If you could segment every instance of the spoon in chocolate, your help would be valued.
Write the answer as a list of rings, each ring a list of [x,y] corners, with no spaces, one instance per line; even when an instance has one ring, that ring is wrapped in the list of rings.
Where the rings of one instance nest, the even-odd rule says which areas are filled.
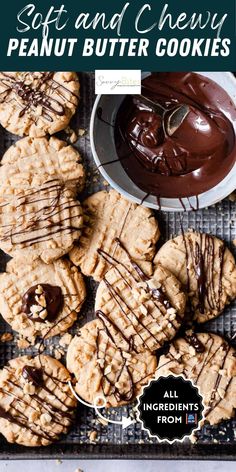
[[[173,135],[182,123],[187,116],[191,108],[187,105],[180,105],[172,109],[165,109],[163,106],[140,94],[141,95],[134,95],[134,98],[138,99],[140,102],[149,107],[155,112],[162,118],[163,118],[164,126],[166,132],[169,136]]]

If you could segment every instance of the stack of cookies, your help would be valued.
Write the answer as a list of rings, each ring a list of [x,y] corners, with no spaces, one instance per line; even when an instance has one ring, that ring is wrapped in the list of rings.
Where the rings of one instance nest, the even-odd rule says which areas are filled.
[[[232,416],[236,405],[236,354],[226,341],[216,335],[197,331],[192,328],[218,316],[236,296],[236,267],[234,258],[223,242],[210,235],[189,231],[165,243],[157,253],[156,247],[160,234],[157,221],[151,210],[126,200],[114,190],[97,192],[80,204],[78,197],[85,185],[85,173],[80,154],[73,147],[51,135],[67,126],[76,109],[79,98],[79,80],[73,72],[23,73],[2,73],[0,75],[0,123],[10,131],[24,137],[8,149],[2,158],[0,169],[0,248],[13,258],[7,263],[6,272],[0,275],[0,313],[14,331],[27,338],[40,338],[41,347],[46,339],[65,333],[76,321],[86,297],[84,276],[93,278],[98,284],[94,305],[94,319],[80,328],[69,345],[67,353],[67,369],[57,360],[42,353],[42,348],[36,356],[23,356],[12,360],[0,372],[0,431],[9,441],[29,446],[48,445],[67,432],[74,418],[76,402],[68,383],[72,376],[77,394],[93,406],[99,397],[104,397],[107,407],[115,407],[132,402],[151,378],[171,373],[180,374],[194,381],[200,388],[206,407],[206,420],[213,424]]]

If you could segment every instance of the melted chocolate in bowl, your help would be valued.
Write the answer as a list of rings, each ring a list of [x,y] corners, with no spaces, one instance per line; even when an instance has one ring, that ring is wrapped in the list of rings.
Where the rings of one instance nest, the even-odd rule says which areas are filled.
[[[232,168],[236,160],[236,139],[233,124],[236,124],[236,107],[227,93],[217,84],[208,78],[195,73],[153,73],[142,81],[142,95],[163,106],[167,111],[163,118],[140,100],[130,95],[125,98],[117,114],[115,126],[115,141],[118,157],[127,174],[136,185],[145,192],[158,197],[177,198],[196,196],[214,187],[224,179]],[[187,116],[175,132],[169,137],[166,128],[166,120],[170,111],[184,104],[189,105],[190,110]]]

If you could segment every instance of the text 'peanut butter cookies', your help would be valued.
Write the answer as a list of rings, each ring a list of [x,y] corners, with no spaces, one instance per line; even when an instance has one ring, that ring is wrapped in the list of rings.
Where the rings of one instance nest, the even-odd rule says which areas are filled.
[[[30,189],[21,190],[20,196],[10,195],[5,195],[0,198],[0,248],[8,254],[21,259],[30,261],[39,257],[47,263],[49,263],[65,254],[72,249],[75,240],[79,239],[83,222],[83,215],[81,205],[75,198],[73,191],[69,189],[57,179],[48,181],[41,186]]]
[[[28,135],[34,137],[40,137],[48,134],[52,134],[65,128],[74,114],[78,104],[80,87],[78,77],[75,72],[0,72],[0,121],[3,127],[13,133],[21,136]]]
[[[123,263],[119,263],[107,254],[106,257],[112,268],[106,273],[102,282],[100,282],[96,295],[95,307],[97,315],[107,329],[112,335],[115,340],[117,345],[125,350],[133,349],[137,352],[141,352],[147,349],[154,351],[160,348],[166,342],[172,339],[176,334],[182,323],[185,311],[186,297],[182,290],[179,281],[167,270],[158,265],[154,273],[151,278],[147,276],[135,262],[134,263],[123,246],[121,247],[127,256]]]
[[[78,151],[70,145],[65,142],[54,137],[48,138],[34,138],[26,137],[18,141],[8,149],[1,160],[0,173],[0,191],[2,195],[7,192],[9,187],[16,194],[20,193],[21,189],[26,189],[38,187],[49,180],[57,179],[64,183],[77,193],[83,190],[85,179],[85,175],[84,168],[81,162],[81,157]]]
[[[184,375],[186,378],[191,380],[199,387],[205,407],[205,421],[213,425],[218,423],[223,420],[230,419],[234,414],[234,410],[236,407],[236,352],[224,339],[214,334],[206,333],[188,335],[184,338],[178,339],[171,344],[168,353],[160,357],[157,372],[157,377],[162,376],[167,376],[172,373]]]
[[[6,272],[0,275],[0,311],[4,319],[10,324],[12,328],[23,336],[29,338],[39,335],[47,338],[65,332],[76,320],[86,295],[86,291],[83,277],[74,265],[73,267],[70,262],[62,259],[55,261],[50,264],[46,264],[39,259],[29,264],[13,259],[7,265]]]
[[[70,376],[68,372],[64,366],[56,360],[48,356],[42,355],[33,358],[26,356],[21,357],[11,360],[8,365],[0,371],[0,431],[6,438],[10,442],[32,447],[39,446],[45,446],[59,440],[61,435],[67,433],[73,421],[76,401],[70,390],[68,383]]]
[[[104,326],[100,320],[95,320],[86,324],[73,339],[69,346],[67,354],[67,367],[70,372],[74,374],[77,382],[75,388],[79,396],[89,403],[94,404],[98,396],[105,397],[107,407],[111,406],[116,407],[133,401],[140,391],[142,386],[148,383],[149,379],[154,375],[156,367],[156,357],[148,351],[144,351],[141,355],[134,352],[128,353],[117,347],[116,342],[112,334]]]
[[[122,261],[123,253],[115,242],[115,238],[119,238],[129,252],[133,259],[139,263],[147,272],[151,270],[151,262],[154,256],[155,250],[155,246],[160,234],[157,223],[151,210],[128,201],[115,191],[112,190],[108,192],[101,191],[90,196],[83,204],[86,226],[80,239],[79,246],[75,246],[70,253],[70,258],[74,264],[80,266],[82,273],[88,276],[92,276],[96,281],[100,281],[109,267],[109,263],[101,256],[100,252],[103,251]]]
[[[155,257],[154,263],[160,264],[174,274],[186,288],[188,292],[194,319],[199,322],[205,322],[217,316],[223,311],[224,307],[232,301],[236,296],[236,267],[234,258],[230,251],[226,248],[224,242],[211,235],[192,231],[188,232],[169,241],[164,244]]]

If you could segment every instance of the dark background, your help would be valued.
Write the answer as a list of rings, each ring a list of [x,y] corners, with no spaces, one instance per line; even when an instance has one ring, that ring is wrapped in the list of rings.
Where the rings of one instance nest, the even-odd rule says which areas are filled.
[[[1,3],[0,28],[1,52],[1,69],[9,71],[16,70],[79,70],[112,69],[133,69],[169,71],[202,70],[208,70],[223,71],[235,69],[236,63],[235,9],[235,0],[228,0],[224,2],[217,0],[146,0],[130,0],[130,5],[126,12],[121,33],[122,37],[132,38],[139,36],[134,28],[135,17],[140,9],[146,2],[152,6],[152,12],[144,15],[142,24],[147,20],[147,27],[159,19],[163,7],[167,2],[169,6],[168,11],[172,12],[174,18],[182,12],[186,12],[190,17],[194,12],[203,13],[208,10],[213,13],[217,12],[221,17],[224,13],[228,13],[228,17],[222,28],[222,37],[227,37],[231,39],[231,54],[227,57],[182,57],[178,56],[172,57],[165,56],[157,58],[155,54],[155,48],[158,37],[199,38],[212,38],[217,34],[208,27],[202,31],[198,29],[192,31],[188,29],[181,31],[176,29],[170,30],[166,27],[161,32],[156,28],[146,35],[140,35],[140,37],[147,37],[150,41],[148,57],[121,57],[117,55],[113,57],[106,56],[102,57],[81,57],[85,37],[117,37],[115,31],[102,31],[100,27],[96,30],[75,30],[73,26],[78,15],[82,12],[91,12],[91,16],[98,12],[106,12],[109,19],[115,13],[121,11],[126,1],[122,0],[97,2],[93,0],[56,0],[52,1],[44,0],[35,0],[31,2],[27,0],[12,0],[14,1]],[[49,37],[77,37],[78,41],[73,57],[19,57],[15,54],[11,57],[6,57],[9,38],[19,38],[23,37],[32,39],[36,37],[41,38],[42,34],[41,29],[32,32],[20,33],[16,32],[17,20],[17,13],[28,3],[33,3],[36,7],[35,12],[41,12],[45,16],[50,6],[60,7],[63,3],[70,14],[70,19],[65,29],[59,33],[52,24]],[[29,22],[33,20],[29,17]]]

